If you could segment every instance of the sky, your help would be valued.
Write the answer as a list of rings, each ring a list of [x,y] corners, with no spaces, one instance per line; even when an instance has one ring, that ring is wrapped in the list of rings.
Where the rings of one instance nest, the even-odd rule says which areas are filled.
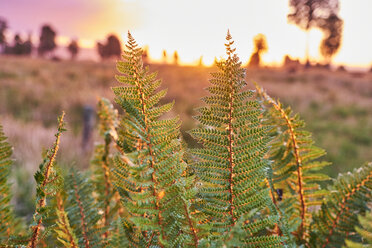
[[[0,0],[0,16],[7,18],[11,32],[19,32],[25,36],[31,31],[37,37],[42,24],[49,23],[57,30],[59,36],[58,41],[62,45],[67,43],[71,38],[78,38],[80,45],[86,48],[94,48],[96,40],[104,40],[108,33],[115,33],[125,42],[128,29],[140,45],[148,46],[151,59],[160,60],[164,49],[171,55],[176,49],[182,63],[187,64],[197,63],[201,55],[205,64],[211,64],[215,57],[219,58],[224,55],[224,44],[226,33],[229,28],[235,42],[238,54],[243,62],[247,62],[253,49],[253,37],[259,33],[263,33],[267,38],[269,50],[263,57],[265,63],[275,65],[282,63],[283,56],[287,54],[294,58],[301,58],[305,57],[306,33],[294,25],[287,23],[288,5],[288,0],[231,0],[227,1],[217,0],[62,0]],[[335,64],[342,64],[359,67],[370,67],[372,62],[372,34],[369,27],[372,23],[372,0],[340,0],[340,15],[344,22],[344,36],[341,49],[333,60]],[[312,59],[322,61],[319,52],[319,45],[323,34],[318,30],[311,30],[310,35],[310,55]]]

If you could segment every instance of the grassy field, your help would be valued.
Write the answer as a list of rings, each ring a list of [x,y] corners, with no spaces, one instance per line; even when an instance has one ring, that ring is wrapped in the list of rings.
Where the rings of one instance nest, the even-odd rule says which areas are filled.
[[[68,61],[54,62],[44,60],[8,57],[0,57],[0,106],[1,122],[13,146],[16,165],[25,165],[27,172],[33,173],[41,161],[42,148],[48,147],[52,143],[57,115],[63,110],[67,112],[68,130],[63,136],[59,161],[64,165],[87,167],[89,163],[90,152],[85,152],[81,149],[82,113],[84,106],[95,106],[99,97],[106,97],[113,101],[113,94],[109,87],[117,85],[114,78],[116,71],[114,62],[97,63],[93,62],[72,62]],[[258,82],[274,97],[291,106],[306,121],[308,129],[312,132],[317,145],[326,149],[328,153],[325,159],[332,162],[333,166],[327,170],[332,176],[359,166],[366,161],[372,161],[372,74],[337,72],[316,69],[292,71],[281,69],[247,70],[248,86],[253,88],[252,80]],[[164,87],[168,88],[167,102],[176,99],[174,114],[180,114],[183,121],[182,128],[185,139],[191,147],[196,144],[185,132],[195,125],[192,115],[196,115],[194,108],[202,104],[199,99],[207,93],[203,89],[208,86],[209,73],[215,70],[214,68],[188,67],[155,64],[150,66],[150,71],[158,71]],[[91,142],[100,141],[95,133]]]

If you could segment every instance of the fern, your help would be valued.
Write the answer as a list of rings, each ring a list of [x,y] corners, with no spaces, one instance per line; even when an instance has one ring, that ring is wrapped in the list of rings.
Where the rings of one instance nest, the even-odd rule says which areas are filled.
[[[111,144],[114,143],[112,137],[117,137],[116,129],[118,125],[118,113],[107,99],[101,99],[98,104],[99,128],[100,135],[104,138],[104,144],[98,144],[95,146],[94,155],[92,162],[93,178],[93,183],[95,186],[97,195],[96,200],[102,203],[102,209],[103,213],[102,218],[102,227],[107,230],[104,236],[106,240],[110,239],[111,231],[115,231],[116,228],[109,228],[111,223],[117,219],[117,212],[122,210],[120,204],[119,197],[113,186],[112,180],[113,180],[111,171],[112,165],[110,157],[110,152]]]
[[[142,50],[137,45],[130,33],[128,33],[128,43],[123,55],[123,61],[117,62],[117,68],[122,75],[116,77],[119,82],[127,85],[113,88],[116,97],[116,101],[125,111],[127,118],[123,119],[121,126],[126,128],[121,132],[133,138],[132,148],[123,147],[119,148],[122,153],[122,157],[117,157],[115,174],[117,188],[123,199],[123,203],[130,216],[129,221],[125,221],[125,228],[132,246],[147,246],[158,245],[162,247],[167,246],[182,246],[190,244],[197,246],[198,242],[196,222],[191,215],[189,203],[187,197],[186,183],[182,175],[186,171],[186,166],[182,159],[183,154],[179,140],[180,134],[179,129],[180,123],[178,117],[169,119],[159,119],[163,114],[171,110],[173,103],[158,105],[159,101],[165,96],[167,90],[156,91],[160,85],[160,81],[156,79],[156,73],[148,74],[148,68],[144,69],[141,58]]]
[[[11,157],[12,153],[12,148],[7,141],[4,133],[3,132],[3,128],[0,124],[0,221],[0,243],[6,243],[10,236],[14,234],[17,229],[17,221],[15,216],[13,212],[13,209],[10,203],[12,195],[11,196],[10,185],[8,182],[8,179],[12,163]]]
[[[214,85],[207,89],[212,94],[203,99],[207,106],[199,109],[200,115],[195,117],[204,127],[192,130],[191,135],[202,143],[204,148],[191,150],[192,154],[199,159],[193,166],[198,176],[203,183],[201,195],[205,202],[202,207],[213,227],[212,231],[215,236],[222,235],[230,231],[242,216],[246,216],[244,223],[245,235],[241,237],[247,247],[253,247],[279,246],[283,240],[276,235],[268,236],[260,233],[267,228],[274,226],[278,221],[278,216],[274,215],[261,218],[257,211],[273,206],[267,189],[262,189],[262,185],[265,179],[266,172],[269,168],[269,162],[263,158],[267,150],[268,137],[266,128],[262,126],[260,116],[262,112],[257,101],[252,99],[253,91],[241,91],[245,84],[244,78],[245,74],[244,69],[240,68],[241,63],[231,46],[233,42],[228,32],[226,48],[228,57],[226,61],[216,62],[220,71],[212,74],[213,78],[209,81]]]
[[[78,248],[78,242],[75,234],[70,225],[70,223],[66,212],[64,208],[64,201],[60,193],[58,193],[56,198],[57,202],[57,207],[56,211],[57,217],[57,225],[59,227],[55,229],[57,236],[58,241],[66,247],[69,248]]]
[[[329,178],[317,172],[329,163],[318,160],[325,154],[324,150],[314,146],[310,134],[304,130],[304,122],[288,108],[283,108],[280,102],[272,99],[256,84],[258,96],[262,101],[256,101],[254,91],[246,90],[245,73],[235,52],[231,35],[227,34],[227,59],[216,62],[219,71],[212,74],[209,95],[203,98],[205,105],[199,109],[200,115],[195,117],[201,125],[189,133],[201,143],[203,148],[191,149],[187,153],[180,134],[180,121],[178,117],[171,118],[165,117],[165,113],[171,111],[173,103],[161,104],[167,90],[158,90],[161,83],[156,74],[143,67],[142,52],[129,32],[128,41],[121,61],[117,63],[119,87],[114,87],[115,101],[125,110],[121,116],[107,99],[101,99],[98,104],[99,132],[104,142],[96,145],[90,169],[93,173],[82,173],[73,169],[64,177],[55,163],[61,135],[64,130],[64,112],[60,118],[55,143],[44,155],[44,160],[34,177],[37,183],[36,208],[29,231],[22,227],[13,213],[10,201],[11,195],[9,183],[11,149],[0,126],[0,247],[98,247],[269,247],[367,247],[372,241],[370,203],[372,192],[372,163],[339,177],[328,190],[321,190],[318,182]]]
[[[293,114],[289,107],[285,109],[280,102],[273,99],[260,87],[256,83],[256,88],[259,96],[266,102],[267,113],[267,125],[272,126],[275,132],[273,141],[271,142],[270,157],[274,162],[273,167],[273,191],[280,190],[280,198],[284,199],[279,204],[282,211],[286,213],[287,220],[289,221],[290,231],[294,232],[298,240],[303,242],[309,238],[309,227],[312,217],[311,207],[314,209],[321,204],[321,199],[326,195],[327,191],[321,190],[318,181],[328,180],[327,176],[318,172],[318,171],[330,163],[317,160],[325,154],[324,150],[313,145],[310,133],[304,130],[304,123],[297,114]]]
[[[54,196],[58,192],[61,187],[61,178],[58,172],[54,167],[55,161],[59,148],[60,138],[63,131],[65,131],[64,124],[64,117],[65,113],[63,112],[61,116],[58,119],[58,130],[56,134],[56,139],[52,148],[47,152],[45,157],[43,163],[40,164],[39,169],[35,174],[34,177],[37,184],[36,193],[36,208],[35,213],[33,219],[34,221],[31,225],[31,237],[28,243],[27,247],[33,248],[37,247],[37,245],[48,233],[49,229],[46,229],[43,236],[40,236],[42,229],[43,219],[47,218],[49,212],[54,210],[48,206],[47,200]]]
[[[358,236],[354,229],[358,222],[357,216],[368,210],[367,202],[369,201],[372,195],[372,162],[358,169],[355,169],[353,173],[349,173],[339,176],[330,189],[331,194],[324,200],[319,213],[315,216],[311,227],[312,231],[311,244],[314,247],[341,247],[344,243],[345,238],[358,240]]]
[[[91,248],[98,247],[104,247],[106,242],[104,241],[103,236],[106,230],[105,228],[100,228],[99,221],[103,218],[99,212],[101,208],[101,203],[96,203],[93,197],[93,193],[94,187],[88,177],[79,172],[72,170],[65,180],[65,192],[67,193],[66,210],[71,227],[77,238],[79,247]]]
[[[359,243],[354,242],[349,240],[346,240],[346,247],[351,248],[371,248],[372,246],[372,212],[370,211],[364,216],[358,216],[359,223],[361,224],[361,227],[356,226],[355,229],[357,232],[362,238],[365,244]]]

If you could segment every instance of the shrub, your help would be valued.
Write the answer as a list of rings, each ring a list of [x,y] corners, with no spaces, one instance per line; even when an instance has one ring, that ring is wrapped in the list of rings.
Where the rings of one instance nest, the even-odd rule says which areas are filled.
[[[188,149],[181,138],[179,117],[166,118],[162,115],[171,110],[174,103],[160,104],[167,90],[158,90],[161,84],[156,74],[143,67],[141,49],[130,34],[121,60],[116,64],[120,74],[115,78],[123,85],[114,88],[115,100],[125,112],[120,116],[108,100],[102,99],[98,103],[99,129],[103,142],[96,146],[90,170],[86,172],[71,170],[65,175],[55,161],[61,135],[64,130],[63,113],[60,118],[55,143],[44,155],[44,159],[35,175],[37,185],[35,211],[32,223],[27,226],[14,215],[8,178],[11,167],[11,148],[0,128],[0,238],[2,246],[53,247],[290,247],[343,247],[346,238],[348,245],[365,242],[365,233],[359,226],[367,227],[365,219],[355,217],[367,213],[371,195],[372,177],[372,164],[366,164],[359,169],[334,179],[329,189],[322,189],[319,182],[330,179],[319,171],[330,163],[319,160],[326,152],[314,145],[309,132],[305,131],[303,121],[288,108],[284,108],[280,102],[273,99],[256,84],[256,91],[246,90],[245,73],[236,54],[231,37],[228,32],[226,45],[227,59],[217,62],[218,72],[212,73],[211,86],[207,89],[210,94],[204,98],[205,106],[198,109],[199,128],[189,131],[201,144],[202,148]]]

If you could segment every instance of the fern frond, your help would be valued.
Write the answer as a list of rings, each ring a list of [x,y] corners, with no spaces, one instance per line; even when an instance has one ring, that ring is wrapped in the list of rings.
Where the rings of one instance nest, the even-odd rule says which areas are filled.
[[[70,224],[78,240],[79,247],[91,248],[96,247],[104,247],[106,242],[102,239],[106,229],[100,226],[99,222],[102,218],[100,211],[101,208],[100,203],[96,203],[93,197],[93,193],[94,187],[88,177],[79,172],[72,170],[65,180],[65,189],[67,193],[66,207],[65,210],[67,213]]]
[[[217,62],[218,72],[212,73],[211,86],[207,90],[212,94],[203,100],[208,105],[199,109],[200,115],[195,117],[204,126],[189,132],[193,137],[203,144],[204,148],[191,150],[192,154],[198,158],[197,162],[192,165],[203,184],[201,195],[205,202],[202,207],[204,213],[208,215],[212,226],[212,232],[215,237],[228,233],[234,228],[240,218],[246,216],[244,223],[245,236],[241,238],[248,242],[244,245],[249,247],[259,240],[264,242],[257,242],[255,247],[265,247],[271,245],[271,237],[264,235],[266,228],[274,227],[278,220],[274,213],[274,219],[262,225],[253,225],[265,219],[258,215],[246,215],[254,210],[262,210],[273,204],[270,198],[268,189],[261,189],[266,177],[266,172],[270,167],[268,161],[264,159],[269,139],[266,128],[262,124],[261,117],[262,111],[258,103],[253,97],[253,91],[244,91],[243,88],[246,84],[245,79],[245,70],[241,68],[241,64],[232,47],[233,42],[228,32],[226,48],[228,58],[224,61]],[[282,241],[280,237],[273,237],[273,242],[280,246]],[[267,244],[263,241],[267,239]]]
[[[341,175],[335,181],[330,189],[331,194],[324,200],[319,213],[315,216],[311,228],[312,229],[311,244],[314,247],[341,247],[344,243],[345,238],[351,239],[358,238],[354,228],[358,223],[357,216],[368,210],[367,202],[371,199],[372,193],[372,162],[362,167],[353,171],[354,172]]]
[[[285,109],[280,102],[273,99],[256,83],[257,94],[267,103],[268,112],[267,125],[272,126],[275,131],[274,139],[271,143],[270,158],[274,161],[273,168],[273,176],[274,188],[282,191],[283,193],[281,197],[283,200],[280,206],[287,215],[291,227],[298,227],[296,233],[298,240],[307,240],[309,236],[309,227],[312,217],[312,213],[310,209],[320,205],[322,198],[326,195],[326,191],[320,189],[320,186],[316,183],[319,181],[328,180],[327,176],[317,172],[329,163],[317,160],[326,153],[324,150],[313,145],[311,134],[303,129],[305,124],[297,115],[293,114],[290,108]]]
[[[78,248],[78,242],[76,236],[71,227],[70,224],[67,214],[65,211],[64,206],[64,201],[60,193],[58,193],[56,197],[57,205],[56,213],[57,215],[57,224],[58,228],[55,229],[57,236],[58,241],[66,247],[69,248]]]
[[[47,205],[47,198],[55,195],[61,187],[61,178],[57,171],[54,168],[55,161],[59,148],[60,138],[63,131],[65,131],[64,124],[64,117],[65,113],[63,112],[61,116],[58,119],[58,129],[56,135],[56,139],[52,148],[47,152],[45,157],[43,163],[40,164],[39,169],[35,174],[34,177],[37,184],[36,195],[36,208],[35,213],[33,217],[34,221],[31,225],[32,234],[29,242],[27,247],[34,248],[36,247],[39,241],[42,227],[43,219],[47,217],[50,210]],[[45,235],[48,231],[44,231]]]
[[[187,179],[182,176],[187,167],[182,159],[183,153],[180,142],[180,133],[179,129],[180,123],[178,118],[161,119],[163,114],[171,110],[173,103],[161,105],[159,101],[164,97],[166,91],[157,91],[160,85],[160,81],[156,79],[156,73],[148,73],[148,68],[143,68],[141,56],[142,52],[129,32],[128,39],[122,61],[117,62],[117,69],[123,75],[117,76],[118,81],[125,85],[112,88],[116,96],[116,102],[124,109],[126,116],[122,120],[120,126],[125,128],[126,137],[130,137],[132,141],[132,148],[127,150],[125,146],[120,147],[121,156],[116,157],[115,181],[117,189],[121,195],[123,203],[130,216],[128,224],[132,233],[128,233],[133,246],[139,247],[158,246],[187,246],[191,244],[196,247],[199,240],[195,236],[198,221],[195,220],[190,212],[190,206],[187,198],[188,190],[186,183]]]
[[[345,242],[347,248],[371,248],[372,246],[372,212],[370,211],[364,216],[358,216],[358,219],[361,226],[356,226],[355,229],[357,232],[362,238],[362,243],[358,243],[350,240],[346,240]]]
[[[94,151],[94,156],[91,162],[93,173],[93,183],[96,189],[96,201],[103,203],[102,227],[107,230],[103,237],[108,240],[111,234],[111,231],[115,231],[115,227],[111,230],[109,230],[110,223],[114,222],[118,216],[119,211],[121,211],[119,196],[115,190],[112,181],[113,179],[111,170],[113,166],[109,157],[110,153],[111,144],[115,142],[115,139],[118,139],[116,130],[119,123],[117,110],[115,110],[109,100],[103,98],[98,102],[99,130],[100,134],[104,139],[104,144],[97,144]]]
[[[3,128],[0,124],[0,221],[0,242],[5,244],[11,235],[15,234],[17,223],[18,222],[15,216],[14,217],[13,209],[10,203],[12,197],[8,180],[10,173],[12,162],[11,158],[12,152],[12,148],[8,142],[3,131]]]

